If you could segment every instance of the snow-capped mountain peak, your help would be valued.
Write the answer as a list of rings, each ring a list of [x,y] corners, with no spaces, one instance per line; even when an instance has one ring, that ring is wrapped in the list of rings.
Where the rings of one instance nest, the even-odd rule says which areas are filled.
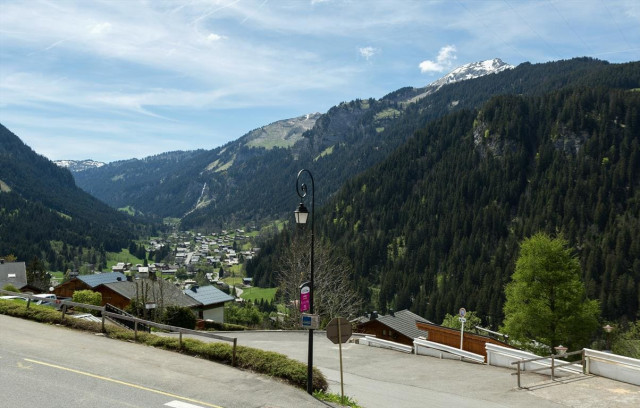
[[[428,87],[434,87],[438,89],[444,85],[445,85],[465,80],[474,79],[483,76],[500,72],[514,68],[514,66],[506,63],[498,58],[493,58],[495,59],[471,63],[458,67],[443,77],[431,83]]]

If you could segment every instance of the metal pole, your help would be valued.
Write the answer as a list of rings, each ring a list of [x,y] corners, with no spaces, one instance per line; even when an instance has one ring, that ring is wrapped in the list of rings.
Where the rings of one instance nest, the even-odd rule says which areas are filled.
[[[341,389],[341,404],[344,405],[344,389],[343,384],[344,386],[343,375],[343,367],[342,352],[342,348],[341,323],[342,323],[340,319],[338,319],[338,333],[339,345],[340,367]]]
[[[465,321],[463,319],[461,323],[462,324],[461,329],[460,349],[463,350],[463,343],[464,325]]]
[[[303,169],[298,172],[296,183],[296,190],[301,199],[307,195],[307,187],[304,183],[299,187],[299,180],[302,173],[306,172],[309,176],[311,180],[311,191],[312,195],[311,208],[311,248],[310,271],[310,284],[311,288],[310,295],[310,307],[309,311],[312,316],[314,313],[314,294],[315,290],[314,283],[314,230],[315,194],[315,189],[313,176],[309,170]],[[311,396],[313,393],[313,341],[314,329],[309,329],[308,354],[307,381],[307,391]]]

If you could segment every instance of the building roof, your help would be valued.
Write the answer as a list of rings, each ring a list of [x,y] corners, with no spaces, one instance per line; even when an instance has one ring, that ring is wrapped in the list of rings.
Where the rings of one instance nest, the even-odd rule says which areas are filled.
[[[113,291],[130,300],[142,295],[142,285],[145,285],[144,291],[147,301],[161,303],[165,306],[196,307],[202,305],[193,298],[184,295],[181,290],[172,283],[162,280],[138,279],[133,281],[121,281],[102,284],[105,287]]]
[[[123,273],[119,272],[111,272],[107,273],[103,273],[90,275],[79,275],[77,278],[92,288],[94,288],[102,284],[111,283],[121,281],[126,281],[126,277]]]
[[[413,313],[408,310],[403,310],[388,315],[380,316],[376,319],[383,324],[400,333],[412,339],[423,336],[427,337],[427,332],[417,329],[416,322],[432,323],[431,322],[414,313]]]
[[[230,301],[234,301],[233,297],[216,288],[212,286],[198,286],[194,285],[189,289],[185,289],[184,292],[185,294],[194,299],[205,306],[213,305],[223,303]]]
[[[20,289],[27,286],[27,282],[26,269],[25,262],[4,262],[0,264],[0,288],[1,288],[8,284],[11,284],[17,288]]]

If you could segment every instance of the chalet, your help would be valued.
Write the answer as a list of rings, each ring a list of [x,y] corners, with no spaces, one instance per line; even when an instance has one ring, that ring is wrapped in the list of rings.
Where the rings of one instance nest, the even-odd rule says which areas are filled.
[[[438,325],[428,322],[416,322],[417,328],[425,332],[425,338],[430,341],[458,348],[460,347],[461,331],[458,329],[454,329]],[[463,338],[463,349],[483,356],[487,358],[486,349],[486,343],[494,344],[505,347],[514,348],[508,344],[490,337],[472,333],[465,330]]]
[[[10,284],[22,291],[22,289],[27,287],[28,283],[27,282],[26,269],[25,262],[5,262],[4,260],[0,260],[0,289],[6,285]]]
[[[93,290],[100,285],[113,282],[126,281],[126,276],[120,272],[111,272],[109,273],[104,273],[88,275],[80,275],[70,280],[55,287],[53,293],[59,298],[71,298],[76,290]]]
[[[374,335],[378,338],[391,341],[413,346],[413,339],[420,337],[425,337],[427,333],[417,328],[416,323],[420,322],[427,323],[432,323],[418,315],[406,310],[395,312],[395,314],[391,309],[388,315],[382,315],[378,316],[376,312],[372,312],[368,318],[364,317],[357,320],[357,332]]]
[[[210,320],[221,323],[224,323],[224,305],[226,302],[233,301],[233,297],[212,286],[201,286],[193,285],[188,289],[183,290],[185,294],[199,303],[201,305],[196,307],[197,315],[198,319]]]
[[[137,279],[132,281],[121,281],[106,283],[98,286],[93,290],[101,293],[103,305],[108,303],[121,309],[125,309],[134,299],[138,298],[147,303],[154,303],[158,307],[174,306],[187,307],[194,309],[198,308],[200,304],[189,297],[184,295],[181,290],[171,283],[164,280]]]

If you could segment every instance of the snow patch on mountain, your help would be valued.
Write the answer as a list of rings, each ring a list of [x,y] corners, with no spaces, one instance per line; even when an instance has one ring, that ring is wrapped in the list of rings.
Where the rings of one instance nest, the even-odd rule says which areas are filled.
[[[93,168],[97,168],[101,167],[105,165],[105,163],[89,159],[84,160],[58,160],[53,162],[60,167],[67,168],[72,172],[78,172]]]

